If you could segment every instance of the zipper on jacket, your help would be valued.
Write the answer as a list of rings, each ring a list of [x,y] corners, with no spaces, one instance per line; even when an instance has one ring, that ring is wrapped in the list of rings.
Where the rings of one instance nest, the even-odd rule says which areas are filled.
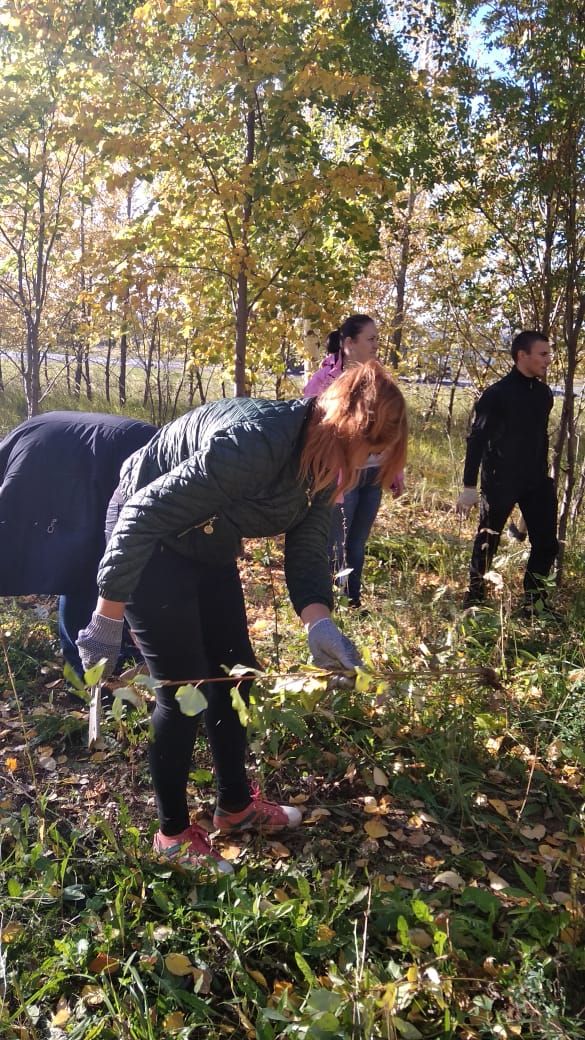
[[[214,533],[214,523],[218,520],[218,516],[214,515],[209,518],[208,519],[197,524],[192,525],[177,535],[177,538],[181,538],[185,536],[193,530],[202,529],[204,534],[211,535]]]

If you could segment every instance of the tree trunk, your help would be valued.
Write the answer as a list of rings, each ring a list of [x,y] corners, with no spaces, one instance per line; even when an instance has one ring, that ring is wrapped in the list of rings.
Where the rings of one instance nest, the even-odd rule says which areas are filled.
[[[27,316],[26,362],[25,373],[25,392],[28,418],[32,418],[39,413],[40,395],[40,369],[39,346],[39,332],[38,325]]]
[[[410,180],[408,204],[401,237],[401,246],[399,266],[396,277],[396,301],[395,312],[393,321],[392,346],[390,354],[390,361],[393,368],[397,368],[402,358],[402,351],[403,331],[405,312],[405,302],[407,275],[410,260],[411,226],[416,198],[416,193],[413,181]]]
[[[454,406],[458,381],[462,371],[463,365],[463,354],[461,354],[459,360],[458,366],[453,380],[449,397],[446,425],[446,431],[449,436],[452,428]]]
[[[126,387],[127,367],[128,345],[128,339],[127,332],[125,329],[120,338],[120,368],[118,384],[119,398],[120,407],[126,405]]]
[[[76,360],[74,378],[74,396],[78,398],[81,396],[81,387],[83,368],[82,346],[78,341],[75,350],[75,356]]]
[[[251,193],[247,193],[244,200],[242,228],[242,252],[237,280],[236,305],[235,377],[235,396],[249,396],[249,391],[246,380],[246,357],[249,314],[248,293],[248,268],[247,263],[249,255],[248,235],[253,201]],[[255,133],[256,125],[255,98],[250,98],[246,119],[246,166],[250,166],[254,163],[255,151]]]
[[[111,359],[113,344],[113,337],[108,335],[106,356],[105,373],[105,395],[108,406],[111,402]]]

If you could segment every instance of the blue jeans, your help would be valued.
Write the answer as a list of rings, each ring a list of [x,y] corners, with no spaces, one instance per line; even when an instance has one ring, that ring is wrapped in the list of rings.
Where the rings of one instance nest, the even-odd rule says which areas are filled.
[[[357,486],[344,495],[344,503],[333,508],[329,548],[330,563],[334,574],[343,569],[351,568],[351,573],[340,582],[354,607],[360,605],[361,578],[365,557],[365,546],[378,511],[381,502],[382,490],[379,484],[375,482],[378,476],[378,470],[375,466],[362,470]]]

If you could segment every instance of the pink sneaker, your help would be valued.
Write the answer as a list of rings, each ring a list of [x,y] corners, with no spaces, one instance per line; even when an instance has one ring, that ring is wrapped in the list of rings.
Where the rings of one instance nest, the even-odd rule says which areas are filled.
[[[251,829],[269,833],[297,827],[303,818],[301,813],[296,807],[279,805],[263,799],[257,789],[252,792],[252,801],[249,806],[237,813],[230,813],[217,806],[213,818],[213,826],[222,833],[236,833]]]
[[[163,835],[159,830],[154,837],[153,844],[153,851],[167,859],[174,860],[182,866],[196,868],[204,865],[226,874],[233,874],[233,868],[229,862],[221,857],[211,846],[206,832],[196,825],[192,825],[180,833],[171,837]]]

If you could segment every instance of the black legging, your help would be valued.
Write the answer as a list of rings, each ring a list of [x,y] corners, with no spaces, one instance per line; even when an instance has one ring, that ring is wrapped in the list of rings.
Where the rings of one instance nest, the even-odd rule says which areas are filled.
[[[483,576],[490,567],[499,543],[501,533],[507,520],[515,505],[518,504],[526,523],[531,549],[524,578],[524,588],[527,596],[544,594],[542,579],[548,576],[559,549],[556,533],[557,519],[557,502],[552,478],[547,477],[527,490],[498,485],[482,487],[480,506],[479,525],[473,548],[470,569],[470,589],[479,588],[483,585]]]
[[[149,761],[162,834],[175,835],[190,825],[186,791],[199,718],[183,715],[175,698],[175,692],[182,681],[219,676],[235,664],[258,667],[249,639],[243,594],[236,563],[232,562],[222,567],[201,565],[183,557],[159,543],[144,571],[125,613],[153,678],[178,681],[175,685],[156,688],[156,705],[152,718],[154,737],[149,746]],[[231,682],[205,683],[202,689],[208,701],[205,719],[216,775],[218,805],[229,811],[239,811],[249,804],[251,796],[245,770],[246,732],[231,704]],[[113,499],[108,517],[109,525],[117,515],[121,503]],[[240,683],[240,692],[247,702],[251,681]]]

